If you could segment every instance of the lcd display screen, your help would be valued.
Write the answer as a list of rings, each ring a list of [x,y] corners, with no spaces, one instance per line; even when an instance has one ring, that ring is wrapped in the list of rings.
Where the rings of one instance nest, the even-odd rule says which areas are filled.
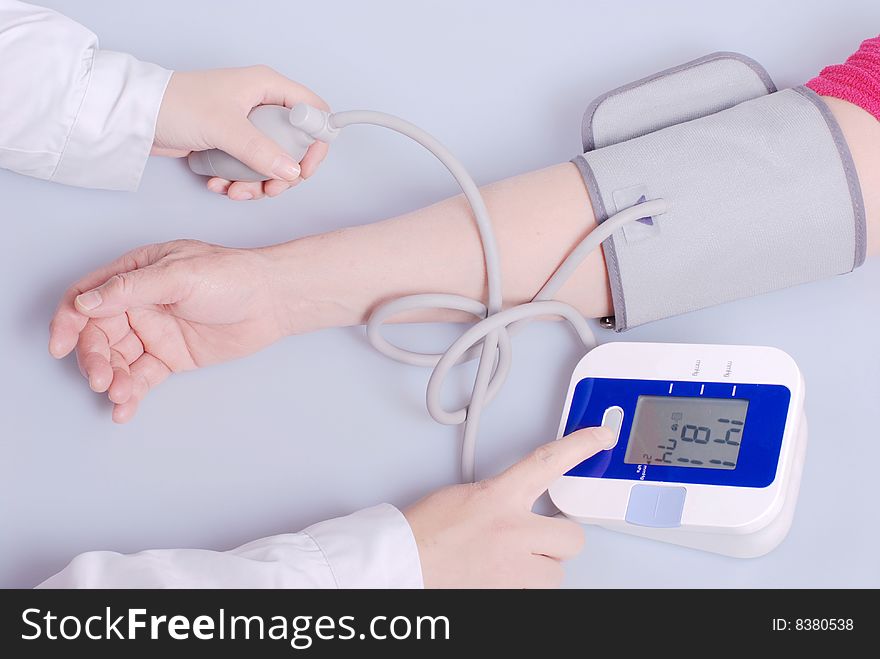
[[[731,470],[736,468],[749,402],[744,399],[724,399],[697,397],[639,396],[624,461],[628,463]]]

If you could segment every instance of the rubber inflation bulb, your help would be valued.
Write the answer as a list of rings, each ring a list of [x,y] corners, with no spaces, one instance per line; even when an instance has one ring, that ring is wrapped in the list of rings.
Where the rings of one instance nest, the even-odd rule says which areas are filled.
[[[301,161],[309,147],[315,141],[308,134],[292,125],[289,119],[290,109],[276,105],[262,105],[253,109],[248,117],[255,127],[277,143],[297,162]],[[192,172],[206,176],[215,176],[233,181],[262,181],[271,178],[253,170],[232,156],[218,149],[192,152],[187,159]]]

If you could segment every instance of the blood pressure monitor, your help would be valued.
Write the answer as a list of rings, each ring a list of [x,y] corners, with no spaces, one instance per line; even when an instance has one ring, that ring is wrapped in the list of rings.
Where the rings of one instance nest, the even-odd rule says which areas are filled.
[[[574,467],[549,489],[553,502],[568,518],[626,533],[736,557],[755,557],[769,552],[783,540],[792,524],[807,443],[803,377],[792,358],[780,350],[768,347],[616,342],[605,344],[589,352],[576,367],[568,390],[558,438],[584,427],[605,425],[615,434],[616,444]]]

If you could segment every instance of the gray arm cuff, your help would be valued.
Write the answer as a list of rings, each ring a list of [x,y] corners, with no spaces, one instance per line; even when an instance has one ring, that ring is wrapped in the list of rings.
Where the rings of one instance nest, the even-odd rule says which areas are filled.
[[[857,174],[840,128],[822,100],[813,91],[802,87],[776,92],[765,72],[752,61],[732,54],[716,54],[627,86],[603,96],[589,108],[584,126],[584,142],[587,152],[573,160],[582,175],[598,222],[642,201],[663,198],[669,210],[661,216],[647,217],[625,226],[603,244],[612,290],[615,327],[618,331],[685,312],[850,271],[864,262],[866,247],[865,214]]]

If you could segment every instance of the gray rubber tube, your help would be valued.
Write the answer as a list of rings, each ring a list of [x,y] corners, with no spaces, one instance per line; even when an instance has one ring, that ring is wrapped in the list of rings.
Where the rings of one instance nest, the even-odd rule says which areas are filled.
[[[624,224],[648,216],[660,215],[667,209],[664,200],[653,200],[626,209],[608,219],[590,233],[568,256],[531,302],[502,311],[502,281],[499,251],[488,211],[479,189],[464,167],[443,144],[413,124],[392,115],[371,111],[347,111],[328,115],[321,110],[301,105],[291,110],[278,106],[259,106],[249,117],[258,128],[274,139],[299,161],[316,137],[326,140],[332,139],[338,130],[359,123],[388,128],[416,141],[437,157],[457,181],[472,209],[482,244],[487,280],[488,302],[453,294],[422,294],[405,296],[381,305],[371,314],[366,327],[368,339],[379,352],[403,364],[433,367],[426,394],[426,405],[431,416],[440,423],[464,426],[461,453],[462,481],[475,480],[475,451],[480,419],[484,408],[497,394],[509,374],[512,358],[511,336],[524,324],[537,317],[559,316],[569,322],[588,350],[597,344],[589,324],[575,308],[552,298],[587,256]],[[392,345],[381,333],[382,324],[406,310],[459,310],[479,319],[442,353],[420,353]],[[231,180],[250,181],[266,179],[223,151],[212,150],[191,154],[189,161],[194,172]],[[448,410],[440,403],[443,386],[453,366],[479,357],[477,371],[469,402],[463,408]]]
[[[434,368],[427,387],[426,402],[429,413],[437,422],[453,425],[464,424],[461,457],[462,481],[469,482],[475,480],[475,453],[479,422],[484,408],[495,396],[505,381],[511,366],[511,335],[524,324],[537,317],[559,316],[570,323],[588,350],[596,345],[595,337],[587,321],[575,308],[552,298],[588,255],[623,225],[644,217],[660,215],[667,210],[664,200],[652,200],[626,209],[609,218],[584,238],[559,267],[531,302],[502,311],[502,286],[500,258],[488,211],[478,187],[459,161],[438,141],[418,127],[392,115],[369,111],[350,111],[331,114],[330,125],[338,130],[354,124],[371,124],[391,129],[413,139],[435,155],[446,167],[459,184],[472,209],[482,243],[487,278],[488,302],[451,294],[421,294],[405,296],[381,305],[371,314],[366,327],[368,339],[379,352],[401,363]],[[435,309],[460,310],[479,319],[442,353],[424,353],[407,350],[392,344],[381,334],[381,326],[394,316],[407,311]],[[465,407],[451,411],[444,408],[440,400],[444,382],[454,366],[476,357],[480,359],[470,400]]]

